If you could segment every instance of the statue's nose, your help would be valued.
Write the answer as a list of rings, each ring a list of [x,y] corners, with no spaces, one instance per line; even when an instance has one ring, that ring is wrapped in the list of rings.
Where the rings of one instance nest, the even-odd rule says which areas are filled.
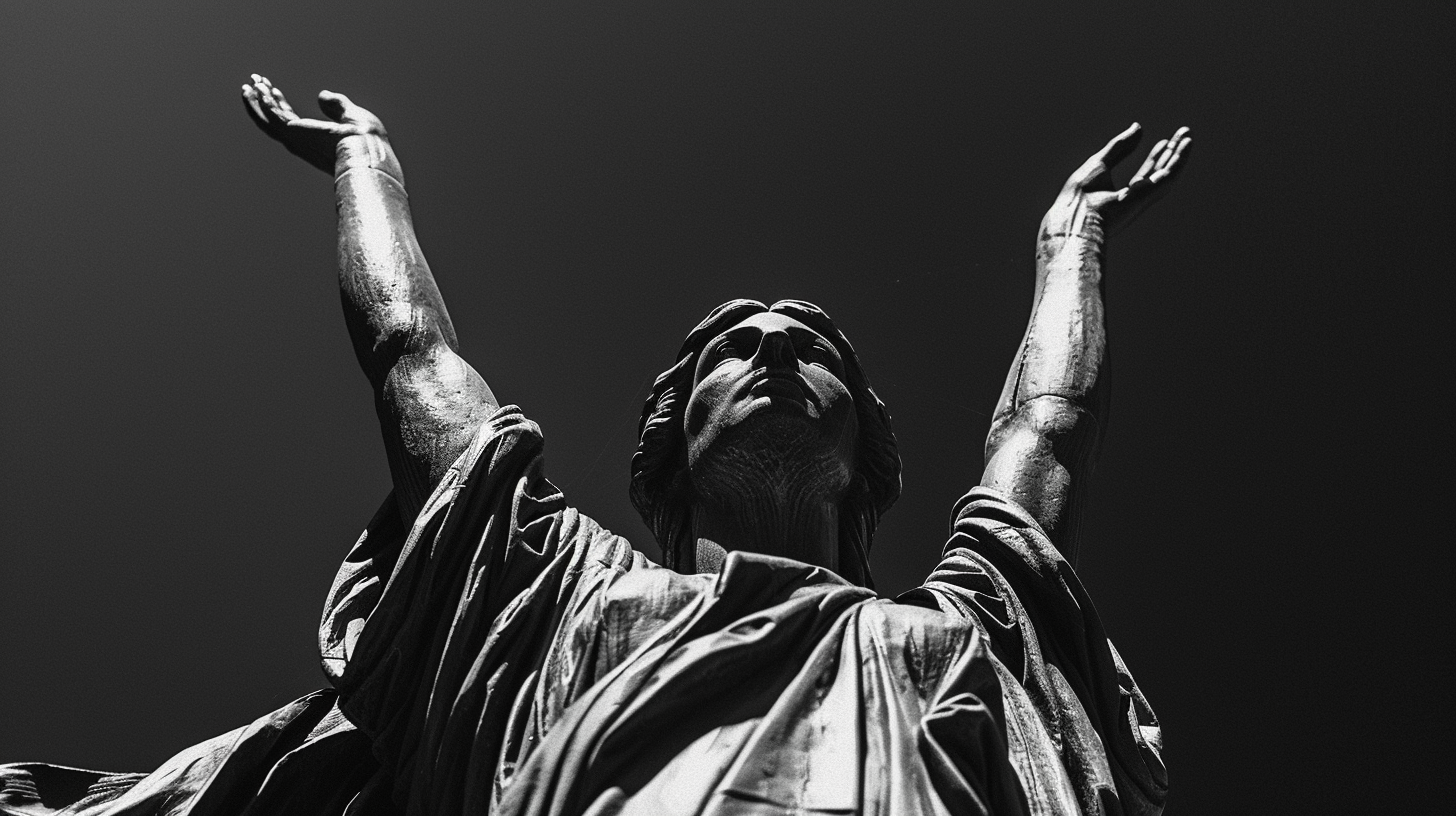
[[[796,367],[797,360],[795,355],[792,341],[786,332],[780,331],[769,331],[762,336],[756,355],[756,360],[760,366],[786,368]]]

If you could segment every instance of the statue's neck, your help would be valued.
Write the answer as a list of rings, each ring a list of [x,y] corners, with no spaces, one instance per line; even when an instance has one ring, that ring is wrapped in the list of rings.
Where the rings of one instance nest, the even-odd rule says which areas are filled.
[[[811,487],[803,489],[761,478],[744,480],[740,490],[725,494],[721,490],[694,503],[692,510],[692,534],[696,544],[694,572],[718,572],[729,551],[741,550],[785,557],[833,570],[838,568],[838,506],[836,501]]]

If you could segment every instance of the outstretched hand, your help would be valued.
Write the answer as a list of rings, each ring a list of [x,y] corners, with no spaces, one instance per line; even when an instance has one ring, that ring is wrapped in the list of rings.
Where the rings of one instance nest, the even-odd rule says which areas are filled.
[[[1111,169],[1133,152],[1142,136],[1141,126],[1135,123],[1087,160],[1067,181],[1057,199],[1042,221],[1042,238],[1060,235],[1087,235],[1099,229],[1109,234],[1132,222],[1147,206],[1167,192],[1177,174],[1187,162],[1182,161],[1191,143],[1188,127],[1179,128],[1171,138],[1158,141],[1127,185],[1119,188],[1112,182]]]
[[[345,136],[371,134],[387,137],[383,124],[376,115],[350,101],[345,95],[322,90],[318,97],[320,110],[333,121],[303,118],[297,115],[280,90],[265,77],[253,73],[251,83],[242,86],[242,97],[249,116],[262,131],[310,164],[332,175],[335,169],[336,147]]]

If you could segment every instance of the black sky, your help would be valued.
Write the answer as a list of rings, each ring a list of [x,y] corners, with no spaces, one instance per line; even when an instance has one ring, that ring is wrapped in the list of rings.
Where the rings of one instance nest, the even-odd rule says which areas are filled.
[[[252,129],[236,97],[249,71],[267,73],[307,112],[321,87],[348,93],[385,119],[408,174],[416,223],[469,357],[504,401],[519,403],[547,432],[549,474],[585,512],[655,553],[625,494],[640,400],[689,327],[724,299],[800,297],[823,305],[851,338],[894,417],[905,462],[905,494],[879,532],[872,558],[882,592],[905,590],[934,566],[952,501],[975,481],[990,410],[1028,314],[1033,230],[1066,174],[1132,120],[1154,139],[1188,123],[1197,143],[1180,187],[1112,244],[1107,292],[1115,371],[1112,417],[1096,479],[1079,570],[1121,652],[1164,722],[1175,795],[1168,813],[1419,811],[1449,757],[1451,617],[1445,474],[1451,457],[1450,376],[1452,25],[1432,4],[1039,4],[776,2],[204,3],[10,0],[0,27],[3,304],[3,549],[0,555],[0,758],[138,771],[321,685],[313,633],[334,568],[389,487],[366,381],[356,370],[336,301],[330,182]]]

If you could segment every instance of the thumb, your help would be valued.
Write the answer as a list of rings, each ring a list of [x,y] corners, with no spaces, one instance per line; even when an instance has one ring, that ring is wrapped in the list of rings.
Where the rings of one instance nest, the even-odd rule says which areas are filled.
[[[335,122],[343,122],[346,109],[353,104],[345,95],[325,90],[318,94],[318,103],[322,112]]]

